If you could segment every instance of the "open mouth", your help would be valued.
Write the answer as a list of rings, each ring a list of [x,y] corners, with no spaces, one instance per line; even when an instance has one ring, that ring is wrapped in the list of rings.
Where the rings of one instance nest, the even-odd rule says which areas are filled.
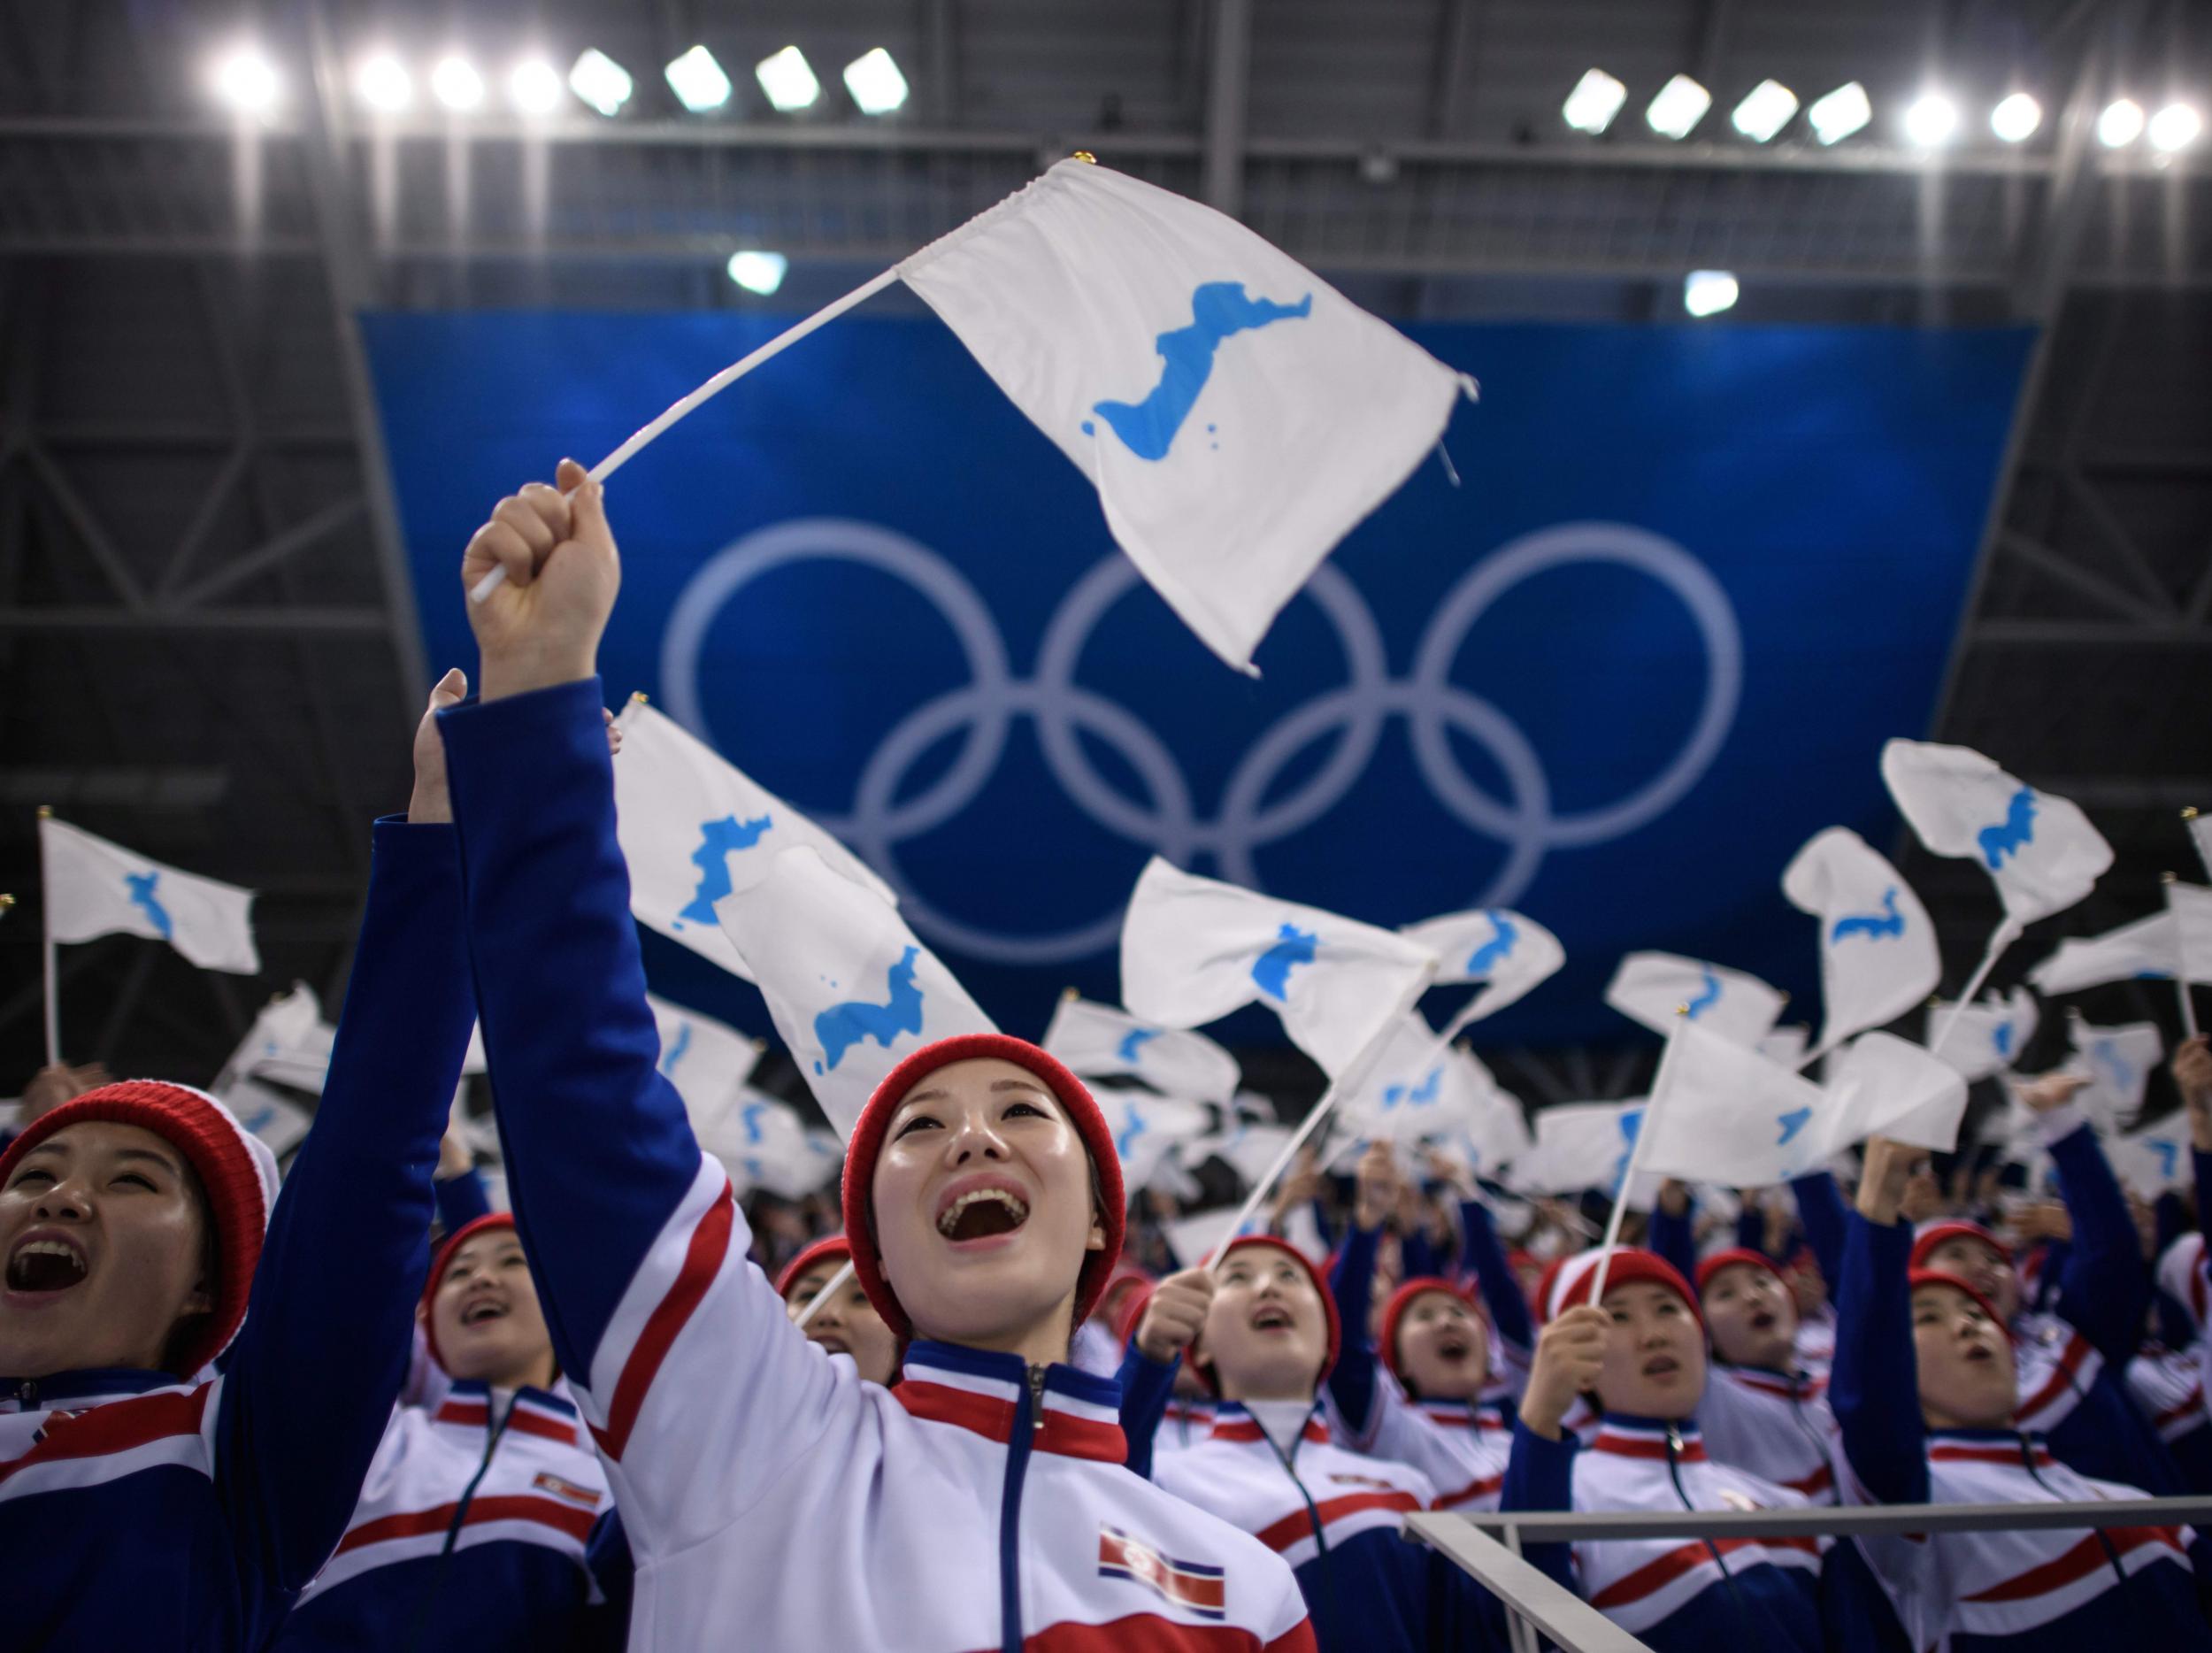
[[[1673,1357],[1662,1355],[1655,1357],[1645,1362],[1641,1368],[1641,1374],[1647,1378],[1669,1377],[1677,1374],[1680,1369],[1680,1363]]]
[[[996,1237],[1009,1234],[1021,1227],[1029,1215],[1029,1206],[1015,1188],[1000,1183],[967,1188],[947,1200],[939,1210],[936,1221],[941,1234],[956,1243]]]
[[[460,1317],[462,1326],[472,1326],[506,1317],[510,1311],[507,1306],[492,1299],[480,1299],[465,1305]]]
[[[820,1333],[813,1334],[811,1340],[828,1352],[851,1355],[852,1349],[842,1336],[833,1333]]]
[[[1986,1362],[1994,1359],[1993,1351],[1983,1345],[1970,1345],[1965,1351],[1965,1358],[1970,1363]]]
[[[1456,1338],[1447,1338],[1437,1344],[1437,1353],[1444,1361],[1455,1362],[1464,1359],[1473,1352],[1471,1342]]]
[[[1778,1323],[1778,1316],[1770,1311],[1763,1310],[1755,1312],[1750,1318],[1749,1324],[1753,1330],[1763,1334],[1772,1330]]]
[[[88,1276],[88,1265],[81,1253],[73,1244],[55,1239],[30,1239],[20,1243],[8,1259],[5,1278],[8,1289],[23,1294],[50,1294],[64,1291],[81,1283]]]
[[[1269,1304],[1263,1306],[1254,1312],[1248,1323],[1254,1331],[1289,1331],[1294,1328],[1294,1320],[1289,1311],[1279,1305]]]

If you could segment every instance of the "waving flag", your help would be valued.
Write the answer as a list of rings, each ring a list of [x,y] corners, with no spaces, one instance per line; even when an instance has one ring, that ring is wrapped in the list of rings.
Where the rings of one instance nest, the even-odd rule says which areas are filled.
[[[1778,1026],[1760,1039],[1755,1048],[1767,1059],[1794,1073],[1805,1065],[1810,1044],[1809,1030],[1805,1026],[1795,1023]]]
[[[2171,978],[2180,950],[2180,931],[2170,908],[2094,936],[2066,939],[2044,960],[2029,972],[2029,980],[2047,996],[2066,994],[2117,980]]]
[[[1624,957],[1604,994],[1604,1003],[1663,1036],[1671,1036],[1677,1021],[1685,1018],[1738,1044],[1755,1045],[1771,1030],[1787,1001],[1785,996],[1755,976],[1709,963],[1659,952],[1639,952]]]
[[[834,872],[810,844],[781,850],[758,880],[719,900],[714,911],[741,956],[753,963],[772,1017],[806,1082],[841,1135],[847,1137],[873,1088],[902,1058],[926,1043],[953,1034],[996,1030],[943,965],[917,941],[891,905],[872,888]]]
[[[1377,1060],[1360,1084],[1338,1104],[1345,1127],[1369,1140],[1415,1142],[1473,1126],[1491,1088],[1489,1074],[1466,1052],[1449,1045],[1440,1046],[1428,1023],[1412,1011],[1401,1018]]]
[[[2141,1113],[2148,1079],[2166,1056],[2166,1046],[2158,1025],[2148,1021],[2101,1026],[2086,1022],[2078,1011],[2069,1011],[2069,1042],[2074,1054],[2068,1069],[2087,1076],[2089,1084],[2076,1099],[2103,1129],[2124,1129],[2132,1125]]]
[[[1532,1147],[1514,1162],[1508,1181],[1513,1188],[1529,1195],[1575,1195],[1589,1189],[1624,1200],[1631,1209],[1647,1210],[1663,1178],[1642,1171],[1626,1190],[1621,1189],[1646,1114],[1646,1101],[1640,1098],[1624,1102],[1555,1104],[1536,1111]]]
[[[2082,900],[2114,860],[2111,848],[2075,803],[2024,784],[1978,752],[1961,747],[1893,739],[1884,746],[1880,772],[1894,800],[1923,845],[1936,855],[1975,859],[1992,877],[2008,917],[2020,926],[2064,910]]]
[[[1445,915],[1401,928],[1401,934],[1436,954],[1441,962],[1435,980],[1440,984],[1475,982],[1486,984],[1452,1021],[1442,1036],[1448,1040],[1466,1026],[1504,1010],[1559,970],[1566,961],[1563,949],[1552,932],[1520,913],[1494,908]]]
[[[710,1103],[691,1112],[703,1150],[720,1161],[741,1195],[757,1187],[787,1199],[798,1199],[823,1186],[838,1169],[842,1156],[833,1139],[826,1143],[806,1129],[799,1113],[788,1104],[749,1086],[740,1085]]]
[[[248,1133],[260,1139],[279,1159],[303,1142],[311,1126],[311,1114],[280,1092],[250,1079],[239,1080],[218,1094]]]
[[[1150,1186],[1169,1159],[1179,1148],[1202,1139],[1210,1126],[1209,1111],[1201,1103],[1126,1088],[1101,1088],[1094,1093],[1121,1163],[1125,1185],[1132,1190]]]
[[[2193,1182],[2191,1139],[2185,1114],[2176,1114],[2125,1135],[2106,1139],[2103,1147],[2116,1177],[2139,1197],[2153,1201],[2165,1193],[2186,1191]]]
[[[1445,1134],[1439,1143],[1445,1151],[1464,1162],[1471,1172],[1494,1179],[1504,1168],[1517,1163],[1533,1149],[1534,1144],[1521,1102],[1494,1084],[1477,1109],[1472,1123]]]
[[[755,978],[714,918],[718,901],[759,880],[780,851],[796,845],[811,846],[828,867],[895,905],[890,888],[834,837],[742,773],[686,729],[640,699],[633,699],[618,719],[624,735],[621,759],[614,765],[618,838],[629,871],[634,917],[744,980]]]
[[[1939,982],[1941,963],[1932,923],[1918,898],[1893,866],[1853,831],[1838,826],[1816,834],[1798,853],[1783,873],[1782,890],[1793,904],[1819,919],[1824,1019],[1818,1049],[1830,1050],[1857,1032],[1891,1021],[1922,1003]]]
[[[1192,1031],[1158,1026],[1140,1020],[1122,1010],[1071,996],[1061,999],[1046,1030],[1042,1047],[1081,1077],[1133,1076],[1167,1096],[1226,1104],[1241,1075],[1235,1058],[1215,1041]]]
[[[257,1074],[320,1093],[336,1031],[321,1016],[319,997],[306,983],[296,981],[290,990],[274,997],[257,1012],[244,1038],[221,1067],[211,1089],[220,1096],[234,1084]]]
[[[1214,1134],[1194,1140],[1186,1146],[1180,1157],[1187,1165],[1202,1165],[1208,1157],[1217,1158],[1231,1168],[1248,1185],[1257,1181],[1273,1163],[1293,1134],[1291,1128],[1239,1118]]]
[[[1820,1088],[1768,1061],[1755,1051],[1685,1017],[1676,1018],[1644,1117],[1643,1172],[1753,1188],[1784,1182],[1821,1164],[1826,1157],[1823,1116],[1824,1098]]]
[[[1875,1134],[1940,1152],[1955,1151],[1968,1101],[1965,1080],[1955,1069],[1919,1045],[1882,1032],[1862,1034],[1847,1049],[1824,1089],[1828,1097],[1826,1138],[1831,1157]]]
[[[649,993],[646,996],[660,1036],[661,1052],[657,1071],[676,1088],[695,1124],[708,1109],[720,1109],[750,1076],[759,1059],[760,1046],[754,1039],[721,1022]]]
[[[1255,1000],[1277,1011],[1290,1038],[1336,1079],[1416,1001],[1438,962],[1431,951],[1394,933],[1222,882],[1186,873],[1155,856],[1141,873],[1125,915],[1120,955],[1124,1001],[1137,1017],[1167,1026],[1189,1027],[1212,1021]]]
[[[1087,162],[1071,160],[899,265],[897,273],[957,334],[988,374],[1096,487],[1112,536],[1184,621],[1225,661],[1242,670],[1276,614],[1342,536],[1397,488],[1441,436],[1464,380],[1233,219],[1185,197]]]
[[[2014,1065],[2039,1026],[2039,1014],[2034,996],[2024,988],[2016,988],[2006,999],[1987,998],[1978,1003],[1962,1007],[1938,1002],[1930,1007],[1928,1027],[1932,1035],[1955,1012],[1956,1021],[1934,1053],[1971,1083]]]
[[[261,967],[249,912],[255,892],[175,869],[45,814],[39,820],[46,933],[51,942],[72,944],[120,932],[167,942],[196,967],[255,974]]]

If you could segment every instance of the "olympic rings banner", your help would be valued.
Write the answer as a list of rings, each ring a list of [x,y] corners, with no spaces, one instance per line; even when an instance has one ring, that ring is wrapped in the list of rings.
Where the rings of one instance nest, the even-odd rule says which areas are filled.
[[[852,317],[809,338],[676,428],[609,483],[625,587],[601,659],[611,703],[640,689],[755,778],[841,834],[899,891],[904,913],[1003,1027],[1036,1037],[1064,987],[1114,1000],[1119,909],[1148,855],[1392,926],[1472,905],[1513,905],[1560,935],[1569,968],[1484,1031],[1528,1042],[1631,1036],[1598,994],[1622,952],[1659,948],[1747,968],[1815,1004],[1816,938],[1777,888],[1783,865],[1812,831],[1841,823],[1881,845],[1898,830],[1876,765],[1886,737],[1927,735],[2030,337],[2023,331],[1417,325],[1409,334],[1483,385],[1446,437],[1461,487],[1434,461],[1349,538],[1274,627],[1248,681],[1216,662],[1115,551],[1089,487],[934,320]],[[754,315],[386,314],[364,318],[433,667],[474,660],[457,572],[461,548],[498,496],[572,455],[589,464],[670,402],[780,328]],[[660,989],[757,1031],[768,1026],[751,988],[649,934],[648,968]],[[1272,1042],[1272,1021],[1255,1014],[1231,1035]]]

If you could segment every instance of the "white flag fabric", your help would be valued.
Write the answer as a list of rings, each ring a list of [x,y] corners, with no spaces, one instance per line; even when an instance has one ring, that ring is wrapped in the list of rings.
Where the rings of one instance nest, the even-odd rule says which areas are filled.
[[[1966,1080],[1951,1065],[1916,1044],[1883,1032],[1865,1033],[1847,1049],[1824,1090],[1828,1097],[1825,1134],[1832,1157],[1874,1134],[1944,1153],[1955,1150],[1968,1101]]]
[[[632,912],[639,921],[746,980],[756,979],[713,916],[717,901],[760,880],[780,850],[802,844],[812,847],[828,867],[895,905],[891,888],[833,836],[734,767],[697,737],[651,706],[634,698],[617,719],[624,734],[621,758],[614,766],[618,838],[629,870]]]
[[[1769,1060],[1794,1072],[1801,1066],[1810,1046],[1809,1030],[1802,1025],[1790,1024],[1776,1027],[1759,1040],[1755,1049]]]
[[[296,980],[288,991],[273,998],[258,1012],[243,1038],[219,1071],[211,1089],[220,1096],[233,1084],[272,1066],[280,1080],[319,1093],[336,1030],[322,1019],[319,997],[306,983]]]
[[[1532,1146],[1513,1163],[1508,1182],[1519,1192],[1533,1195],[1575,1195],[1592,1188],[1609,1197],[1624,1197],[1631,1209],[1647,1210],[1663,1178],[1640,1170],[1633,1186],[1618,1194],[1647,1112],[1645,1098],[1614,1103],[1575,1103],[1541,1107],[1535,1113]]]
[[[1522,1105],[1510,1094],[1494,1088],[1467,1126],[1445,1134],[1439,1145],[1443,1151],[1463,1162],[1472,1172],[1494,1178],[1533,1150],[1534,1144]]]
[[[703,1110],[719,1109],[743,1086],[757,1065],[761,1049],[752,1038],[719,1021],[649,993],[645,996],[661,1040],[658,1070],[676,1089],[695,1122],[703,1117]]]
[[[762,878],[718,901],[714,911],[741,955],[753,964],[772,1018],[807,1084],[841,1137],[847,1138],[873,1088],[907,1054],[941,1037],[996,1029],[944,965],[915,938],[893,907],[872,889],[833,870],[811,845],[803,844],[779,852]]]
[[[1056,1006],[1041,1046],[1080,1077],[1133,1076],[1164,1096],[1222,1104],[1227,1103],[1241,1077],[1239,1065],[1226,1049],[1205,1035],[1184,1029],[1162,1027],[1139,1019],[1118,1008],[1074,997],[1064,997]]]
[[[2173,910],[2170,907],[2096,936],[2068,938],[2029,973],[2029,980],[2046,996],[2067,994],[2118,980],[2171,978],[2181,952],[2181,929]]]
[[[1430,950],[1393,932],[1181,871],[1156,856],[1145,867],[1128,904],[1119,946],[1123,1001],[1137,1018],[1164,1026],[1187,1028],[1217,1019],[1255,1000],[1275,1011],[1292,1041],[1336,1079],[1418,998],[1438,961]]]
[[[2062,911],[2084,899],[2113,861],[2113,850],[2077,804],[2023,783],[1978,752],[1962,747],[1893,739],[1883,749],[1880,771],[1893,799],[1924,846],[1939,856],[1975,858],[1992,877],[2009,919],[2021,926]]]
[[[1453,1020],[1458,1027],[1481,1020],[1509,1006],[1558,971],[1565,962],[1563,949],[1552,932],[1520,913],[1506,910],[1477,910],[1445,915],[1401,928],[1401,934],[1434,953],[1442,960],[1435,980],[1440,983],[1475,982],[1487,984]]]
[[[898,274],[949,326],[1009,397],[1094,483],[1113,538],[1186,623],[1225,661],[1243,670],[1274,617],[1340,540],[1394,491],[1441,437],[1463,379],[1233,219],[1194,201],[1101,166],[1066,159],[1010,198],[903,261]]]
[[[1915,893],[1889,862],[1847,826],[1824,829],[1804,845],[1783,873],[1782,888],[1788,901],[1819,919],[1824,1018],[1819,1047],[1832,1049],[1855,1033],[1889,1022],[1922,1003],[1940,981],[1941,961],[1932,922]]]
[[[165,941],[197,967],[252,975],[261,969],[250,913],[254,892],[158,863],[48,815],[39,819],[46,934],[55,942],[81,942],[118,932]]]
[[[808,1131],[796,1110],[765,1093],[741,1085],[708,1107],[692,1113],[702,1148],[722,1164],[740,1195],[757,1188],[787,1199],[798,1199],[823,1186],[836,1170],[841,1157],[834,1138],[826,1144]]]
[[[1660,952],[1638,952],[1624,957],[1604,994],[1604,1003],[1663,1036],[1671,1036],[1677,1021],[1686,1019],[1735,1042],[1753,1047],[1772,1029],[1786,1002],[1785,996],[1756,977],[1717,965]]]
[[[219,1095],[248,1133],[260,1139],[279,1159],[303,1142],[311,1126],[311,1115],[282,1094],[249,1079],[238,1080]]]
[[[1196,1268],[1235,1232],[1237,1209],[1225,1206],[1163,1224],[1162,1234],[1179,1267]],[[1245,1226],[1245,1233],[1260,1232],[1265,1221],[1263,1214],[1254,1217]]]
[[[1955,1026],[1936,1054],[1970,1083],[2012,1066],[2034,1035],[2040,1020],[2035,997],[2024,988],[2016,988],[2004,1000],[1990,996],[1961,1011]],[[1944,1026],[1954,1006],[1939,1001],[1930,1006],[1925,1030],[1929,1037]]]
[[[2166,887],[2169,909],[2176,925],[2177,968],[2186,981],[2212,984],[2212,888],[2175,881]]]
[[[2141,1113],[2148,1079],[2167,1054],[2160,1027],[2151,1021],[2100,1026],[2087,1022],[2075,1011],[2068,1016],[2070,1043],[2074,1055],[2067,1068],[2088,1077],[2089,1084],[2076,1100],[2104,1130],[2131,1127]]]
[[[2124,1135],[2107,1139],[2103,1146],[2116,1177],[2139,1197],[2153,1201],[2164,1193],[2188,1189],[2194,1180],[2186,1114],[2177,1114]]]
[[[2206,871],[2208,879],[2212,879],[2212,817],[2200,813],[2189,815],[2186,823],[2190,835]]]
[[[1210,1157],[1223,1161],[1248,1185],[1257,1181],[1271,1167],[1294,1133],[1291,1127],[1239,1119],[1219,1132],[1187,1144],[1182,1153],[1183,1164],[1196,1166]]]
[[[1157,1096],[1132,1088],[1101,1088],[1094,1094],[1113,1138],[1125,1187],[1132,1190],[1152,1186],[1172,1154],[1182,1145],[1195,1142],[1206,1134],[1210,1120],[1205,1105],[1175,1097]]]
[[[1417,1012],[1409,1011],[1400,1018],[1377,1060],[1356,1087],[1340,1098],[1337,1105],[1344,1127],[1368,1140],[1411,1143],[1474,1125],[1490,1081],[1489,1076],[1467,1052],[1438,1042],[1434,1032]]]

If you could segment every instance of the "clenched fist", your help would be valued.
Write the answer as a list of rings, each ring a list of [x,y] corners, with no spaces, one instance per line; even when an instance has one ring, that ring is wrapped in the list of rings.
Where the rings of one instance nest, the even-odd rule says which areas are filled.
[[[502,501],[468,543],[462,567],[462,584],[471,592],[495,567],[504,571],[504,581],[482,602],[470,601],[467,612],[482,656],[482,699],[488,701],[591,677],[595,670],[597,647],[619,587],[619,556],[604,512],[603,491],[574,460],[562,460],[553,486],[533,482]]]
[[[1601,1375],[1611,1318],[1604,1309],[1584,1304],[1567,1309],[1543,1327],[1538,1337],[1532,1370],[1519,1411],[1519,1420],[1535,1434],[1548,1440],[1558,1441],[1563,1419],[1578,1396],[1594,1389]]]
[[[1191,1344],[1205,1323],[1217,1288],[1213,1271],[1201,1267],[1180,1271],[1164,1279],[1154,1291],[1133,1339],[1140,1352],[1155,1363],[1166,1364]]]

